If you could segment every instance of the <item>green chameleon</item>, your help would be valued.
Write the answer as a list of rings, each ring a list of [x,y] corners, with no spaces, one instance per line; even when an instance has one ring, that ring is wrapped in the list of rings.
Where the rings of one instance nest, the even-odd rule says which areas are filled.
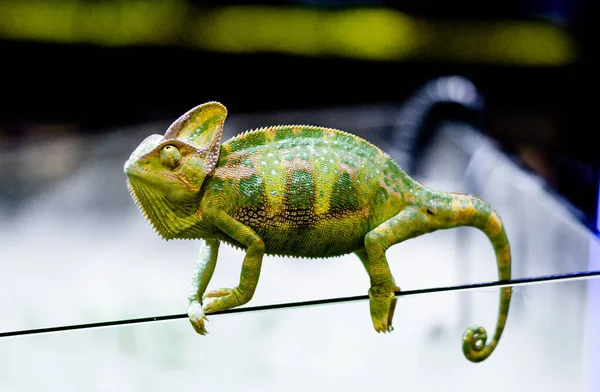
[[[245,132],[221,144],[222,132],[227,110],[221,103],[209,102],[192,109],[175,121],[163,135],[150,135],[134,150],[124,167],[132,197],[159,235],[166,239],[204,239],[194,273],[187,314],[196,332],[205,335],[205,315],[243,305],[252,299],[258,282],[264,254],[300,257],[321,258],[356,253],[370,277],[369,302],[372,321],[376,332],[391,332],[398,288],[390,271],[385,253],[392,245],[437,230],[469,225],[483,231],[490,240],[496,255],[500,280],[509,280],[511,275],[511,256],[506,234],[499,216],[485,201],[469,195],[436,191],[422,185],[408,175],[387,155],[375,146],[359,137],[339,130],[303,125],[273,126]],[[479,362],[487,358],[496,347],[506,323],[511,295],[511,288],[502,288],[496,333],[488,344],[484,327],[469,327],[463,337],[463,351],[468,361]],[[245,251],[238,287],[205,292],[215,268],[220,240]]]

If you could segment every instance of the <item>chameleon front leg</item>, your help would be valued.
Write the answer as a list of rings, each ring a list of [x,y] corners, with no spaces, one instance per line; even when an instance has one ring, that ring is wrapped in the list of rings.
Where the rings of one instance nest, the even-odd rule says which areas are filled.
[[[396,304],[395,293],[401,290],[396,284],[390,270],[385,254],[388,248],[407,239],[423,234],[428,231],[424,227],[424,223],[417,209],[407,208],[378,226],[365,236],[365,249],[355,252],[361,260],[370,278],[369,300],[371,317],[376,332],[389,332],[393,330],[392,321]]]
[[[211,299],[211,301],[204,304],[203,310],[205,314],[213,313],[219,311],[230,309],[244,304],[251,300],[257,287],[261,269],[262,261],[265,251],[264,244],[261,238],[249,227],[236,220],[224,212],[219,212],[214,219],[214,225],[229,236],[246,247],[246,253],[242,265],[239,284],[234,288],[223,288],[209,292],[204,295],[204,299]]]
[[[197,258],[195,270],[193,275],[189,298],[189,303],[187,312],[190,321],[196,332],[202,335],[207,333],[204,323],[206,319],[205,314],[202,308],[202,302],[204,293],[213,274],[216,264],[218,254],[218,250],[220,242],[217,240],[204,240]]]

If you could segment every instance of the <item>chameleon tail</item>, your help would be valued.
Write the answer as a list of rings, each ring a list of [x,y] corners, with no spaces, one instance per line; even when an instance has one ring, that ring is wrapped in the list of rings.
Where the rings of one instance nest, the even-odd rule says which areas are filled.
[[[449,221],[454,222],[454,226],[472,226],[482,231],[489,239],[493,247],[496,256],[498,272],[500,281],[511,280],[511,259],[510,248],[504,227],[500,218],[487,202],[469,195],[451,193],[452,201],[451,217]],[[462,348],[465,357],[472,362],[480,362],[489,357],[496,347],[499,341],[506,324],[512,292],[511,287],[502,287],[500,293],[500,303],[496,328],[493,338],[488,343],[488,336],[485,328],[478,326],[471,326],[464,332]]]

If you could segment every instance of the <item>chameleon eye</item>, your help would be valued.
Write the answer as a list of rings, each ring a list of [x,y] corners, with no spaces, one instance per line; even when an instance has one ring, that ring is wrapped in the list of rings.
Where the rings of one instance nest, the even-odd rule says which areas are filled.
[[[161,150],[160,157],[161,163],[167,167],[173,169],[178,166],[181,159],[181,153],[177,147],[171,145],[167,145]]]

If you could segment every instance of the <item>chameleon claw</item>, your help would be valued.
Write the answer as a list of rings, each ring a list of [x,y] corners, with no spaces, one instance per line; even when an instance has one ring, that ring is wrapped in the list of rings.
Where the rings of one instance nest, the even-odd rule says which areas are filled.
[[[202,305],[197,301],[193,301],[189,304],[187,312],[190,322],[197,333],[201,335],[206,335],[208,333],[205,327],[205,321],[208,322],[208,320],[202,308]]]
[[[390,333],[395,329],[391,326],[379,326],[381,327],[377,327],[374,329],[378,332],[376,333],[383,333],[385,334]]]
[[[395,291],[399,291],[399,287],[393,287],[394,291],[387,291],[389,289],[382,289],[378,287],[372,287],[369,291],[371,317],[373,322],[374,329],[379,333],[390,333],[393,331],[392,322],[397,300],[396,301],[394,290]]]

